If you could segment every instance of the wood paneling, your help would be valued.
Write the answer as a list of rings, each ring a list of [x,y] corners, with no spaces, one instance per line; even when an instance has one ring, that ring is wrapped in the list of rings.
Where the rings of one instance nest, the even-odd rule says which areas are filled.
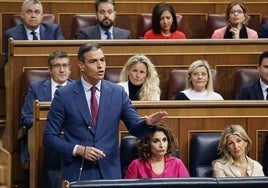
[[[107,64],[107,68],[122,67],[130,56],[137,54],[145,54],[152,60],[156,67],[160,77],[162,94],[160,99],[166,99],[167,84],[169,72],[174,69],[186,69],[194,60],[201,59],[206,59],[210,63],[211,67],[216,69],[221,80],[221,93],[225,99],[232,99],[232,85],[235,71],[241,67],[254,67],[257,63],[259,54],[267,49],[268,40],[264,39],[260,40],[217,40],[193,39],[191,40],[176,40],[166,41],[156,40],[152,41],[138,40],[130,40],[104,41],[98,40],[94,41],[101,45],[106,57]],[[47,66],[47,60],[48,56],[52,51],[59,50],[64,50],[71,56],[72,70],[71,78],[76,79],[79,77],[80,73],[76,65],[77,61],[77,53],[80,46],[89,41],[79,40],[67,40],[63,41],[10,41],[10,60],[6,67],[5,77],[6,85],[6,126],[3,136],[3,145],[11,154],[13,158],[13,163],[20,161],[19,157],[20,147],[17,137],[19,126],[20,111],[22,103],[21,98],[21,94],[22,74],[25,69],[39,69]],[[14,177],[14,181],[21,181],[20,169],[13,165]],[[169,123],[181,124],[186,120],[171,119]]]
[[[258,139],[261,134],[263,138],[268,132],[268,110],[267,112],[268,103],[264,103],[261,101],[194,101],[157,101],[153,102],[143,101],[134,101],[133,104],[142,117],[160,110],[165,110],[168,114],[168,118],[163,121],[172,129],[179,142],[180,157],[189,169],[190,147],[191,139],[194,134],[202,132],[220,132],[227,126],[233,124],[239,124],[243,126],[253,141],[253,146],[250,152],[250,157],[257,160],[262,164],[262,158],[264,139]],[[35,108],[34,125],[30,132],[31,144],[29,145],[30,153],[30,176],[31,188],[40,187],[40,174],[42,171],[42,156],[43,150],[42,141],[43,129],[48,111],[50,106],[50,102],[35,102]],[[119,136],[126,136],[126,129],[121,122]]]

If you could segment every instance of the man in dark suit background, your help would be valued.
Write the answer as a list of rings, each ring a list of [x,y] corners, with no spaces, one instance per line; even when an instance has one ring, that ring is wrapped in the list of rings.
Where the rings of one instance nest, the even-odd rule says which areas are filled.
[[[41,2],[38,0],[25,0],[22,5],[21,16],[22,19],[24,23],[13,27],[13,28],[8,29],[5,33],[5,44],[4,48],[5,50],[6,61],[7,63],[8,42],[8,38],[12,38],[15,40],[60,40],[64,39],[62,32],[58,24],[52,23],[42,23],[43,13],[43,8]]]
[[[100,39],[104,40],[109,39],[129,39],[131,38],[131,34],[129,30],[127,30],[116,27],[113,26],[116,16],[115,6],[115,2],[112,0],[96,0],[95,5],[96,15],[98,23],[97,25],[87,27],[82,29],[78,31],[77,38],[78,39]]]
[[[123,87],[109,81],[103,79],[105,74],[106,64],[105,57],[101,48],[97,43],[86,43],[79,48],[78,55],[78,66],[81,72],[81,78],[73,83],[66,86],[61,89],[56,91],[46,121],[43,138],[43,144],[45,148],[49,148],[61,153],[63,156],[62,170],[63,180],[71,181],[97,179],[117,179],[121,178],[121,173],[119,149],[119,140],[118,136],[120,119],[123,121],[130,134],[141,137],[149,133],[156,128],[153,125],[157,124],[168,115],[165,111],[156,112],[143,118],[138,115]],[[63,129],[64,135],[63,140],[59,135]]]
[[[61,87],[71,83],[74,80],[70,80],[69,77],[71,73],[71,69],[70,58],[66,52],[62,51],[56,51],[52,52],[48,58],[48,68],[50,71],[50,77],[48,77],[38,81],[32,82],[28,90],[23,106],[21,113],[21,120],[20,124],[26,127],[27,132],[33,125],[33,100],[46,101],[50,101],[53,99],[55,91]],[[45,150],[44,155],[44,170],[43,187],[61,187],[60,167],[61,161],[61,156],[57,153],[53,151],[49,150]],[[23,143],[23,147],[21,153],[21,161],[26,162],[29,156],[28,147],[27,134]]]
[[[263,24],[260,29],[259,36],[259,38],[268,38],[268,23],[264,24]]]
[[[252,82],[246,85],[241,87],[237,96],[236,95],[236,99],[241,100],[268,100],[268,56],[268,51],[265,51],[259,56],[258,65],[257,69],[258,68],[260,75],[260,79],[255,80]]]

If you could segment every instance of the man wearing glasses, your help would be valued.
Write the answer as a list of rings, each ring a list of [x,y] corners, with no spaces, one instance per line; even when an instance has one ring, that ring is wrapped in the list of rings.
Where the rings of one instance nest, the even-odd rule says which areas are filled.
[[[21,126],[25,126],[27,131],[33,126],[33,100],[46,101],[52,101],[55,91],[61,87],[66,85],[72,82],[69,78],[71,71],[70,59],[66,52],[62,51],[55,51],[50,54],[48,60],[48,68],[50,72],[50,77],[44,78],[44,79],[32,82],[28,90],[23,106],[21,113],[21,118],[20,122]],[[44,185],[43,187],[61,187],[60,167],[61,161],[61,156],[53,151],[45,150],[44,155],[44,175],[43,179]],[[21,161],[24,162],[28,161],[29,156],[27,140],[27,133],[23,143],[23,147],[21,153]]]
[[[78,39],[99,39],[103,40],[110,39],[129,39],[131,38],[131,34],[129,30],[127,30],[116,27],[113,26],[116,16],[115,6],[115,2],[112,0],[96,0],[95,5],[96,15],[98,23],[97,25],[87,27],[82,29],[78,31],[77,38]]]
[[[23,21],[23,24],[16,25],[15,27],[8,29],[5,33],[5,46],[4,46],[6,58],[6,63],[7,61],[8,41],[9,38],[13,38],[15,40],[60,40],[64,39],[62,32],[59,25],[54,23],[44,23],[42,22],[43,16],[43,8],[41,2],[38,0],[25,0],[22,5],[21,13],[21,17]]]

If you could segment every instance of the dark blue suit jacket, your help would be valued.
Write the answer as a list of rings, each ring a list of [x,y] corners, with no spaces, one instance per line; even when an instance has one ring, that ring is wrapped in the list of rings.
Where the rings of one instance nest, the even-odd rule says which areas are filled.
[[[268,38],[268,24],[263,24],[260,29],[259,36],[259,38]]]
[[[119,132],[119,123],[122,119],[131,134],[140,137],[151,132],[152,128],[146,125],[144,120],[138,115],[123,87],[108,81],[102,80],[101,86],[98,117],[96,128],[92,125],[92,121],[84,89],[82,85],[81,78],[79,80],[56,91],[48,115],[44,131],[43,143],[46,148],[52,148],[63,155],[63,167],[62,165],[63,179],[71,181],[77,181],[78,179],[82,158],[78,156],[73,156],[73,150],[76,145],[85,145],[87,139],[88,141],[88,146],[93,146],[103,151],[107,156],[98,161],[99,168],[104,179],[114,179],[121,178],[121,174],[119,148],[118,134]],[[90,179],[92,172],[92,162],[85,160],[81,180],[85,180]],[[63,128],[64,134],[64,139],[60,138],[59,135]]]
[[[259,79],[258,79],[246,85],[241,87],[237,96],[236,97],[237,100],[264,100],[264,98],[262,90]]]
[[[51,78],[49,77],[44,79],[31,83],[24,101],[23,107],[21,112],[21,116],[20,123],[22,126],[26,126],[27,130],[31,128],[33,124],[33,102],[34,100],[45,101],[51,101],[52,96],[51,95],[52,91],[51,90]],[[27,143],[26,141],[21,153],[21,157],[22,163],[26,161],[28,157],[28,150]],[[68,80],[68,84],[74,81],[72,80]]]
[[[41,23],[40,26],[40,39],[43,40],[63,40],[64,38],[62,34],[62,32],[59,25],[58,24],[50,23]],[[25,29],[24,24],[20,24],[16,26],[7,30],[5,33],[5,43],[4,50],[6,58],[5,61],[7,62],[8,43],[8,39],[11,38],[12,38],[15,40],[28,40],[27,34]]]

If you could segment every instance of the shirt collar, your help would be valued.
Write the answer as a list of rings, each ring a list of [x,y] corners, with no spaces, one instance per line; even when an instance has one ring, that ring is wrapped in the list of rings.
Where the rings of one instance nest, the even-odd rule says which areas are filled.
[[[83,77],[82,75],[81,80],[84,90],[87,92],[90,91],[90,90],[93,85],[87,82]],[[96,86],[99,91],[100,91],[101,85],[101,80],[94,86]]]
[[[106,36],[105,32],[108,30],[105,30],[99,25],[99,30],[100,28],[101,35],[105,35]],[[113,26],[111,26],[111,27],[108,31],[112,34],[110,35],[113,36]],[[114,37],[112,37],[112,38],[113,38]]]
[[[38,36],[39,34],[40,36],[40,25],[38,28],[34,30]],[[25,28],[28,35],[29,34],[30,35],[32,31],[32,30],[29,29],[24,25]]]
[[[67,85],[67,80],[62,84],[60,84],[56,82],[51,78],[51,82],[52,88],[56,88],[58,85],[62,85],[63,86]]]
[[[260,84],[263,92],[267,90],[265,89],[268,88],[268,85],[264,83],[261,79],[260,77]]]

